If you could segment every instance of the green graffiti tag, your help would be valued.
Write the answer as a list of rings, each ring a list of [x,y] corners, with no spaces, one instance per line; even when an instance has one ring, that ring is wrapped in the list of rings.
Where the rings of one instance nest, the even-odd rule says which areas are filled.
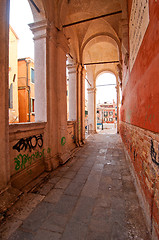
[[[64,146],[66,142],[66,138],[64,137],[62,137],[61,140],[61,145]]]
[[[26,165],[30,165],[37,160],[42,158],[43,156],[44,158],[44,153],[45,149],[44,149],[40,152],[38,151],[32,154],[33,155],[23,154],[24,155],[20,154],[15,158],[14,157],[15,166],[15,170],[18,171],[20,169],[25,169],[26,167]]]
[[[50,153],[51,151],[51,149],[49,147],[47,150],[47,153]]]

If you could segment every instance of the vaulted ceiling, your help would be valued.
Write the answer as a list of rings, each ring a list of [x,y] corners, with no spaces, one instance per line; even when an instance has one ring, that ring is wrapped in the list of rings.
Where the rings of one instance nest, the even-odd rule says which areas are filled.
[[[73,58],[75,62],[82,63],[82,64],[89,63],[94,63],[116,61],[121,61],[121,42],[122,38],[121,25],[122,20],[127,17],[127,7],[126,0],[59,0],[35,0],[35,3],[41,8],[43,7],[42,13],[48,21],[53,21],[57,28],[63,31],[65,35],[68,40],[70,50],[70,54]],[[103,64],[89,65],[89,69],[92,68],[93,74],[95,77],[98,72],[108,70],[113,72],[117,72],[117,63],[107,63]],[[103,17],[99,18],[97,17],[104,15]],[[108,16],[107,14],[113,14]],[[73,25],[72,23],[77,23]]]

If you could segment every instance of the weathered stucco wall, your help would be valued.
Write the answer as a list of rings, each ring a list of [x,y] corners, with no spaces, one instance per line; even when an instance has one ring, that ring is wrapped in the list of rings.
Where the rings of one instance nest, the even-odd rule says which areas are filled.
[[[159,70],[158,66],[159,60],[159,1],[149,1],[149,24],[131,72],[129,72],[129,78],[123,90],[121,112],[120,132],[124,143],[128,158],[130,159],[141,190],[145,210],[148,217],[147,218],[148,225],[154,240],[155,238],[155,233],[159,238],[159,134],[159,112],[158,108],[159,104]],[[128,0],[129,17],[130,17],[130,13],[132,1]]]
[[[40,123],[42,124],[13,124],[9,126],[9,136],[10,158],[10,173],[12,186],[17,188],[20,189],[32,180],[39,175],[45,170],[44,159],[48,154],[48,150],[50,153],[51,149],[46,149],[46,145],[44,139],[44,135],[45,123]]]

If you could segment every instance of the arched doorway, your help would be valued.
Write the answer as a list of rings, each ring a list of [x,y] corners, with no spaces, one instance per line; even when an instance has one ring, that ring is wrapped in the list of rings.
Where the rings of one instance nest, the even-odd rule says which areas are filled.
[[[116,133],[117,121],[117,96],[116,83],[117,85],[116,77],[113,73],[106,71],[108,72],[103,72],[98,75],[96,79],[96,107],[97,127],[97,131],[100,131],[105,129],[109,133]]]

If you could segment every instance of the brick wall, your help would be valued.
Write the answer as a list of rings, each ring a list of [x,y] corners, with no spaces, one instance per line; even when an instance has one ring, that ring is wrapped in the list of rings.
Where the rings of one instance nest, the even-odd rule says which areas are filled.
[[[125,148],[127,154],[132,164],[134,173],[138,183],[139,183],[140,193],[143,199],[140,200],[144,202],[144,208],[147,219],[148,226],[154,240],[156,233],[159,240],[159,134],[135,126],[124,122],[120,122],[120,132]]]

